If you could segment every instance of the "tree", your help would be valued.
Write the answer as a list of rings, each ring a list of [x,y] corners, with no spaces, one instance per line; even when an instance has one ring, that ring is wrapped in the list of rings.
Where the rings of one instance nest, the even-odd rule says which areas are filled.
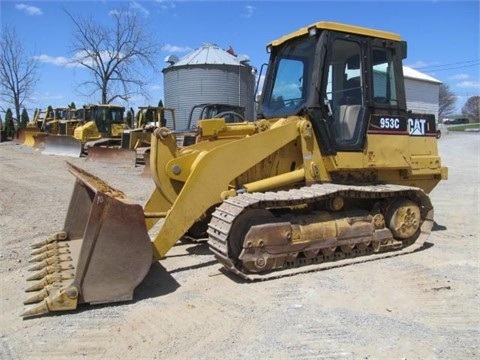
[[[5,131],[6,139],[11,138],[9,139],[13,139],[15,135],[15,128],[13,118],[13,114],[11,109],[9,108],[8,108],[5,115]]]
[[[20,119],[20,110],[24,103],[29,101],[37,81],[37,76],[38,64],[33,56],[27,55],[23,46],[14,29],[4,26],[0,37],[0,99],[4,102],[13,106],[17,121]]]
[[[439,119],[446,118],[452,116],[455,112],[456,95],[450,90],[449,86],[445,84],[441,84],[439,91]]]
[[[50,104],[47,108],[45,116],[45,118],[49,118],[53,119],[54,117],[53,107]]]
[[[473,119],[474,122],[480,122],[480,96],[471,96],[473,97],[469,97],[462,109],[462,114],[469,117]]]
[[[26,127],[28,122],[29,122],[29,118],[27,110],[24,107],[21,116],[21,118],[19,126],[22,128],[24,128]]]
[[[147,70],[156,70],[156,66],[159,62],[157,58],[160,53],[161,47],[154,42],[144,28],[141,20],[137,14],[125,9],[110,12],[113,20],[113,27],[109,28],[95,21],[91,18],[75,16],[67,12],[74,25],[72,48],[74,55],[73,62],[88,69],[90,73],[90,79],[80,84],[79,88],[85,89],[90,92],[84,95],[91,96],[100,92],[101,104],[107,104],[119,99],[127,101],[134,95],[140,94],[148,98],[150,97],[145,87],[149,84]]]

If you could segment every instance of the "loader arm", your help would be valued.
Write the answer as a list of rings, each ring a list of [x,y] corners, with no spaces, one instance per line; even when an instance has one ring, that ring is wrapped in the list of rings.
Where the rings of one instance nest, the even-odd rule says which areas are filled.
[[[178,239],[185,234],[192,225],[198,219],[212,206],[222,201],[222,192],[229,190],[229,186],[234,179],[262,160],[290,142],[299,137],[299,121],[286,121],[279,126],[273,127],[267,131],[228,142],[200,153],[194,161],[194,166],[167,214],[163,225],[153,240],[154,256],[157,260],[165,256]],[[165,189],[173,191],[171,182],[166,183],[166,177],[156,177],[157,189],[151,197],[160,197],[160,193],[167,195]],[[165,166],[165,160],[158,159],[157,162],[151,163],[153,174],[165,172],[165,168],[161,169],[157,166]],[[164,141],[157,138],[156,142]],[[148,209],[153,210],[151,204]],[[165,210],[161,208],[156,211]]]

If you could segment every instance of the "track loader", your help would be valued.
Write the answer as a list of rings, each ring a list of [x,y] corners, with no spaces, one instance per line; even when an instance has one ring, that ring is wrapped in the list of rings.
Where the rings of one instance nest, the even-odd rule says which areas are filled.
[[[433,225],[433,207],[428,195],[441,180],[447,179],[447,168],[443,167],[438,153],[434,115],[407,112],[401,60],[406,57],[406,43],[395,33],[330,22],[319,22],[293,32],[267,45],[270,58],[260,102],[258,120],[228,124],[223,117],[198,121],[196,143],[178,148],[174,132],[166,128],[159,128],[152,134],[150,163],[155,189],[144,206],[132,202],[120,191],[113,188],[100,179],[72,165],[70,169],[77,179],[63,229],[36,245],[32,279],[37,282],[27,290],[33,294],[24,304],[31,304],[23,313],[24,318],[49,312],[75,309],[79,305],[132,300],[135,288],[147,274],[152,263],[162,259],[181,237],[208,238],[208,244],[215,257],[228,270],[246,279],[266,279],[301,272],[318,270],[413,252],[422,247]]]

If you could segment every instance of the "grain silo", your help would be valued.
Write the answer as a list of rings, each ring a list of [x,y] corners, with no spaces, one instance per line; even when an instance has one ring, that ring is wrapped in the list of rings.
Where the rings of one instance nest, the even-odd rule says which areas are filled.
[[[177,129],[186,129],[190,112],[193,106],[204,103],[219,103],[245,107],[245,118],[252,120],[254,116],[254,100],[255,78],[254,68],[248,64],[248,57],[234,55],[232,50],[226,51],[213,44],[204,44],[193,52],[180,59],[175,56],[167,57],[168,66],[162,70],[164,77],[164,100],[165,106],[175,108],[176,125]]]

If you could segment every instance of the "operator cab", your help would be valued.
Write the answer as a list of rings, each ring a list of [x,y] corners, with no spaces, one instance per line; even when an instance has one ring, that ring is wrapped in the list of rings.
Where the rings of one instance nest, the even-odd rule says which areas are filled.
[[[406,115],[406,110],[402,66],[402,60],[406,55],[406,45],[397,34],[328,22],[320,22],[289,35],[271,43],[267,49],[271,54],[262,96],[260,112],[262,117],[269,119],[297,115],[308,115],[325,154],[333,154],[339,151],[363,151],[370,114]]]
[[[120,124],[120,125],[124,123],[124,113],[125,109],[122,107],[103,105],[105,106],[93,106],[87,109],[86,108],[87,115],[87,119],[93,120],[97,127],[99,132],[104,136],[109,136],[112,132],[112,125],[115,124]]]

